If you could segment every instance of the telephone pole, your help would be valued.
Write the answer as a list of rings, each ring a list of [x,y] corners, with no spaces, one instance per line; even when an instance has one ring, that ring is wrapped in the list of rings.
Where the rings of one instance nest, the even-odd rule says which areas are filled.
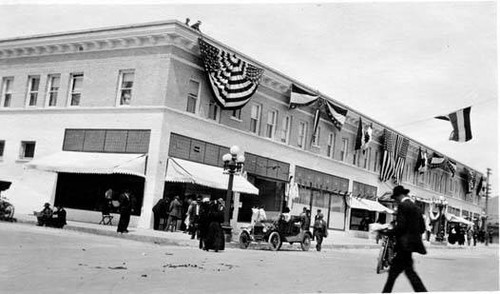
[[[486,213],[485,222],[485,244],[487,247],[489,243],[489,239],[488,222],[488,201],[490,190],[490,181],[491,169],[487,167],[486,189],[485,196],[486,197],[485,202],[485,209]]]

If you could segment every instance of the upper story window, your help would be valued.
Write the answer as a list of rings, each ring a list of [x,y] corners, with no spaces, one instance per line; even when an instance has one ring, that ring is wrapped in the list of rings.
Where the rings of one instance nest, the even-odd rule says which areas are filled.
[[[273,111],[268,111],[267,117],[266,132],[266,137],[270,138],[274,138],[275,134],[276,127],[277,121],[277,111]]]
[[[135,75],[133,70],[123,70],[125,71],[120,71],[119,78],[119,84],[118,95],[117,99],[119,104],[117,105],[125,106],[130,105],[130,104],[132,97],[132,91],[134,80],[134,75]]]
[[[4,140],[0,140],[0,159],[4,158],[3,157],[5,146],[5,142]]]
[[[333,157],[334,153],[335,133],[329,133],[327,147],[327,156],[331,158]]]
[[[321,127],[319,126],[317,126],[316,134],[314,136],[312,141],[312,145],[316,147],[320,147],[320,141]]]
[[[47,91],[46,106],[51,107],[53,107],[57,105],[58,92],[59,92],[60,84],[60,76],[59,74],[55,74],[53,75],[49,75],[48,78]]]
[[[192,113],[196,113],[196,111],[198,103],[199,92],[200,88],[200,84],[199,82],[194,80],[190,80],[188,86],[188,93],[186,111]]]
[[[208,114],[208,118],[214,120],[218,120],[219,115],[220,111],[219,112],[219,107],[215,101],[213,100],[212,99],[209,103]]]
[[[84,76],[83,73],[72,73],[70,77],[70,85],[69,102],[69,106],[79,106],[81,101],[82,92],[83,84],[83,80]]]
[[[37,144],[33,141],[22,141],[20,150],[19,159],[31,159],[34,157],[35,149],[35,144]]]
[[[260,124],[261,110],[261,106],[257,104],[253,104],[251,108],[250,127],[250,131],[253,133],[258,134],[259,132]]]
[[[377,151],[375,151],[374,162],[373,171],[377,172],[378,171],[379,157],[379,152]]]
[[[39,89],[40,83],[40,76],[29,76],[28,79],[28,90],[26,102],[28,104],[25,106],[36,106],[37,102]]]
[[[285,116],[282,121],[281,128],[281,136],[280,138],[281,142],[288,144],[289,142],[290,131],[291,121],[291,116]]]
[[[307,130],[308,124],[305,122],[299,122],[299,126],[298,141],[297,143],[299,148],[305,149],[306,142]]]
[[[241,108],[237,109],[232,110],[232,112],[231,117],[238,120],[241,120]]]
[[[342,161],[346,161],[347,157],[348,143],[348,139],[346,138],[342,138],[342,148],[340,152],[340,160]]]
[[[2,79],[2,84],[1,95],[0,100],[2,100],[2,106],[5,107],[10,107],[12,98],[12,90],[14,78],[12,77],[6,77]]]

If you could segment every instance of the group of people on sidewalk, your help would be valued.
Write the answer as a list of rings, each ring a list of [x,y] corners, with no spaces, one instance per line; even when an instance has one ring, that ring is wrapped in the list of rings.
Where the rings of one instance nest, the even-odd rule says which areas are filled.
[[[37,226],[48,226],[58,228],[63,228],[66,224],[66,215],[67,215],[66,211],[61,204],[56,205],[56,210],[54,211],[51,207],[50,203],[46,202],[40,212],[34,212],[34,214],[37,218]]]
[[[224,215],[225,203],[221,198],[211,201],[209,197],[193,196],[188,197],[184,203],[188,205],[181,204],[179,196],[175,196],[170,203],[168,198],[163,198],[159,200],[153,208],[154,220],[154,229],[159,231],[161,219],[168,219],[164,230],[174,232],[179,228],[184,232],[190,234],[192,239],[198,238],[199,242],[199,248],[205,250],[216,250],[214,251],[224,250],[224,234],[222,228],[222,224],[224,220]]]

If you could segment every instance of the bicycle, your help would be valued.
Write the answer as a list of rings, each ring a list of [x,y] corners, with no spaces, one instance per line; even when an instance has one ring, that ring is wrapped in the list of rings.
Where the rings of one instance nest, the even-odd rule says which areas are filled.
[[[389,266],[390,267],[395,256],[395,238],[391,230],[387,229],[382,230],[377,231],[382,237],[382,242],[380,250],[377,260],[376,274],[379,274],[383,272],[388,271]]]

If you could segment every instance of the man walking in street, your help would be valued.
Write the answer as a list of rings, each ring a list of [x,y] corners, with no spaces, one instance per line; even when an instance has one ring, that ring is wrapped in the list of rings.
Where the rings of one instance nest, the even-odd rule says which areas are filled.
[[[420,278],[414,270],[413,265],[412,252],[416,252],[422,254],[426,254],[426,250],[422,242],[422,235],[425,230],[425,224],[420,210],[408,196],[409,190],[401,186],[396,186],[393,190],[393,195],[390,197],[395,200],[398,205],[397,210],[397,215],[396,224],[394,228],[394,232],[396,239],[396,244],[395,249],[396,255],[390,268],[387,280],[382,292],[387,293],[391,292],[395,282],[400,273],[405,272],[415,292],[427,292],[427,291]]]
[[[323,215],[320,211],[315,218],[316,218],[314,225],[313,234],[316,239],[316,247],[317,251],[321,251],[321,245],[324,237],[325,238],[326,238],[328,234],[327,225],[323,218]]]

